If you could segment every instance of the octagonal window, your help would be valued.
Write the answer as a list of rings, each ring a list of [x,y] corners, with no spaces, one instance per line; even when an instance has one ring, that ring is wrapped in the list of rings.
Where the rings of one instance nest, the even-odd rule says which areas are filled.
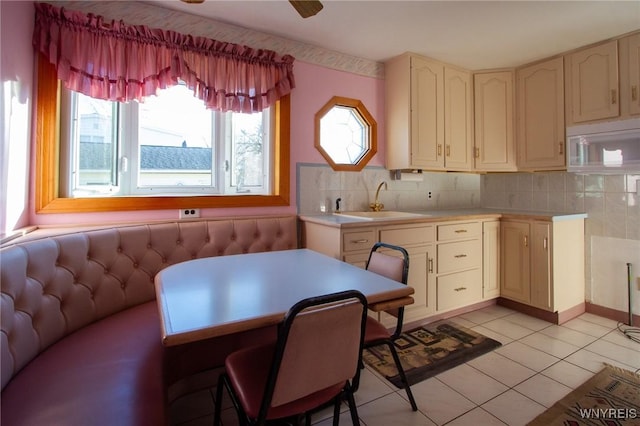
[[[377,124],[360,100],[340,97],[334,97],[315,114],[315,146],[334,170],[347,171],[360,171],[375,154],[377,150]]]

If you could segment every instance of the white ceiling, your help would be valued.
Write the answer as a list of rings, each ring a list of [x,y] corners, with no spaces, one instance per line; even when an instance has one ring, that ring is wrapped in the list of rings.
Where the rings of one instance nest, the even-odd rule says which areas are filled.
[[[148,3],[212,18],[216,20],[363,58],[382,62],[406,51],[411,51],[472,70],[517,66],[635,30],[640,29],[640,0],[622,1],[418,1],[323,0],[324,8],[317,16],[302,19],[288,2],[283,0],[237,1],[207,0],[202,4],[186,4],[178,0],[152,0]]]

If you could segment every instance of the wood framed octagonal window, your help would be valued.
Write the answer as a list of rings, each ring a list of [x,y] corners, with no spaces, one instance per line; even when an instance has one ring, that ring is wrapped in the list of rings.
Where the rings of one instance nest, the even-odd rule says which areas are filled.
[[[335,171],[361,171],[377,151],[377,123],[361,101],[349,98],[335,96],[318,111],[315,116],[315,147]]]

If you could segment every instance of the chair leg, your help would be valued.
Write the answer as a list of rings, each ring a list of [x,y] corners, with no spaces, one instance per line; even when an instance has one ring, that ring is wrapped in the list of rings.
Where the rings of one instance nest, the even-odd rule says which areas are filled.
[[[222,403],[224,380],[223,374],[221,374],[218,379],[218,382],[216,390],[216,398],[214,412],[214,426],[220,426],[221,417]]]
[[[336,397],[334,401],[333,422],[333,426],[339,426],[340,406],[342,398],[342,393]]]
[[[349,405],[352,423],[354,425],[360,426],[359,418],[355,401],[353,391],[350,385],[348,383],[345,387],[344,392],[347,399]]]
[[[405,388],[410,403],[413,411],[417,411],[417,405],[414,398],[409,384],[407,379],[399,357],[396,350],[394,343],[391,341],[386,342],[392,355],[402,382]]]

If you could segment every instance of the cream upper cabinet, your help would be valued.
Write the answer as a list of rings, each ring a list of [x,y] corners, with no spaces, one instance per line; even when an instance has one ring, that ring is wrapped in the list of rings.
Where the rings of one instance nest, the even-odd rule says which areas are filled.
[[[445,144],[444,157],[445,167],[450,170],[470,170],[473,166],[472,151],[473,147],[472,124],[473,116],[472,93],[472,81],[470,72],[450,67],[444,66],[444,106],[445,134],[444,138]]]
[[[621,111],[621,116],[634,116],[640,114],[640,33],[623,38],[619,40],[620,58],[620,81]]]
[[[618,42],[614,40],[606,43],[572,53],[567,57],[568,75],[567,87],[568,91],[567,96],[570,107],[568,124],[618,117],[620,113],[618,85]]]
[[[472,123],[471,84],[470,73],[427,58],[412,54],[404,54],[385,63],[386,129],[386,169],[470,170],[471,166]]]
[[[518,163],[518,168],[525,170],[555,170],[565,168],[565,158],[564,151],[565,147],[564,98],[564,75],[563,58],[559,57],[544,62],[518,69],[516,73],[517,87],[517,134],[516,143]]]
[[[474,75],[475,159],[475,169],[482,171],[505,171],[516,170],[514,138],[514,73],[510,71],[479,73]]]

